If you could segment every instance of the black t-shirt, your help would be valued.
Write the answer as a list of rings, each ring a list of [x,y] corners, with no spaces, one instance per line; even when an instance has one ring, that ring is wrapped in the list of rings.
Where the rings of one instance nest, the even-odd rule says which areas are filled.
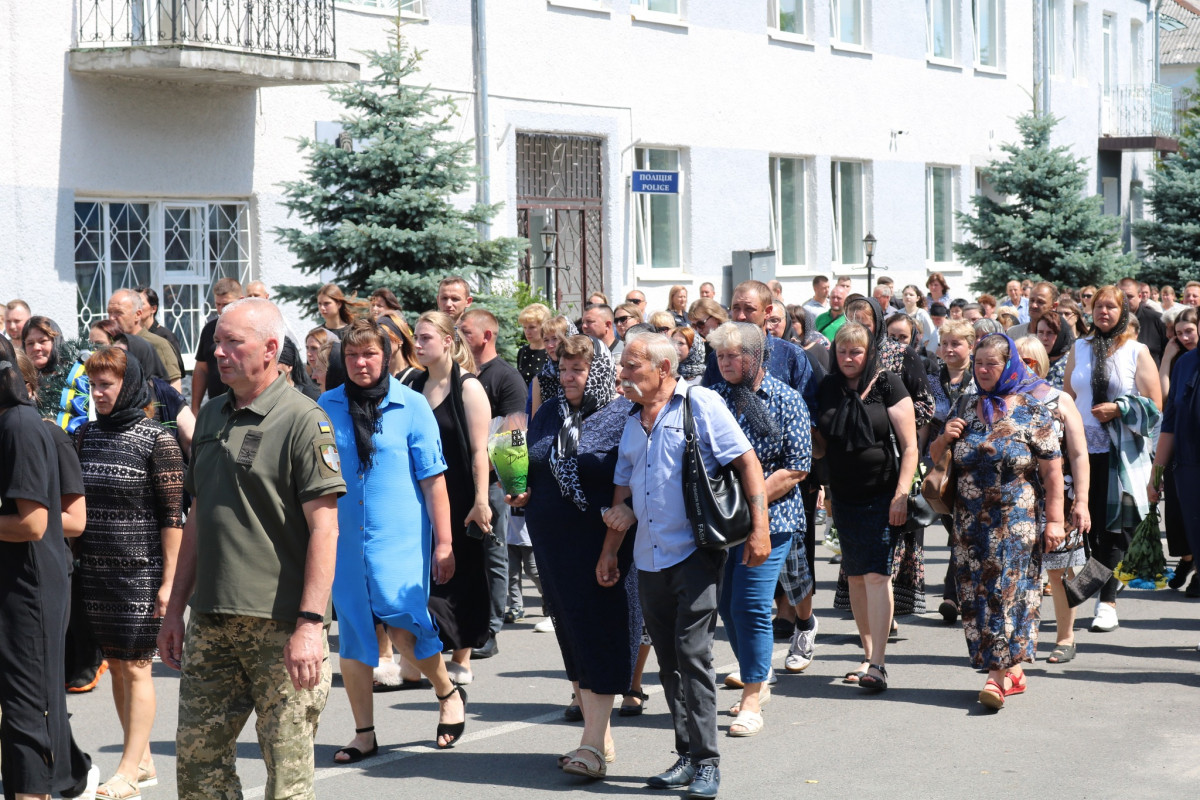
[[[1156,312],[1152,307],[1142,304],[1134,315],[1138,320],[1140,328],[1137,341],[1147,346],[1156,365],[1160,365],[1167,340],[1165,324],[1160,313]]]
[[[6,598],[0,611],[0,629],[24,601],[40,597],[57,598],[60,604],[66,589],[67,563],[63,537],[58,456],[54,439],[49,427],[31,406],[17,405],[0,414],[0,515],[17,515],[17,500],[32,501],[47,508],[47,527],[42,539],[30,542],[0,542],[0,585],[5,586]],[[38,615],[48,610],[36,607],[36,600],[31,610]],[[47,620],[57,620],[50,608]]]
[[[822,375],[828,374],[830,370],[830,352],[821,344],[817,344],[810,348],[802,348],[814,370],[817,374]]]
[[[894,453],[889,433],[891,425],[886,410],[909,395],[898,375],[884,370],[864,402],[876,444],[860,451],[847,451],[843,441],[826,438],[825,460],[829,471],[831,487],[836,497],[839,493],[847,497],[865,497],[894,491],[897,476]],[[818,389],[818,427],[823,431],[828,430],[829,423],[843,399],[840,376],[831,373],[821,383]]]
[[[526,411],[527,386],[519,372],[499,356],[477,367],[476,375],[482,384],[490,402],[492,419]]]
[[[175,354],[178,367],[182,376],[187,374],[182,356],[181,347],[178,338],[166,327],[155,321],[149,329],[150,333],[157,335],[166,340],[171,347]]]
[[[60,495],[84,495],[85,491],[78,455],[73,438],[55,424],[47,422],[55,448],[60,478]]]
[[[204,362],[207,366],[207,376],[206,397],[211,399],[225,393],[228,387],[221,381],[216,363],[214,339],[217,316],[208,321],[200,334],[196,356],[197,362]]]
[[[139,336],[132,334],[126,334],[125,339],[128,351],[137,358],[144,375],[148,377],[159,377],[167,380],[167,372],[162,362],[154,348],[149,342]]]

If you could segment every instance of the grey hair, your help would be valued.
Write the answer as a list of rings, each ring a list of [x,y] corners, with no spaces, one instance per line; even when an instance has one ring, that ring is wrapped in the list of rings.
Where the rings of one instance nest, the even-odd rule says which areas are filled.
[[[739,350],[744,353],[753,351],[761,352],[765,346],[765,335],[762,330],[756,326],[746,327],[734,322],[726,322],[717,327],[707,338],[707,342],[715,350]]]
[[[129,288],[123,288],[115,291],[112,296],[112,299],[119,299],[128,297],[132,305],[133,311],[141,311],[145,305],[145,301],[141,293]]]
[[[998,321],[988,318],[981,318],[972,324],[977,340],[987,335],[997,333],[1002,333],[1006,330]]]
[[[643,344],[648,359],[657,366],[664,361],[668,361],[670,365],[669,374],[677,375],[679,363],[678,353],[673,343],[665,334],[654,332],[639,332],[632,335],[627,334],[626,341],[626,349],[636,343]]]
[[[249,326],[263,343],[270,339],[274,339],[279,350],[282,350],[287,333],[287,328],[282,315],[277,306],[269,300],[253,297],[245,297],[228,304],[222,313],[222,317],[226,316],[229,312],[241,308],[255,312],[249,317]]]

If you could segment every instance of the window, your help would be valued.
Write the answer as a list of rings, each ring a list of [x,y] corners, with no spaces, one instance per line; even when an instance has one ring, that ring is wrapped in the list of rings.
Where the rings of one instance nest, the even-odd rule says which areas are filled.
[[[955,0],[927,0],[927,54],[929,58],[948,61],[952,61],[954,57],[954,9],[956,4]]]
[[[674,16],[681,16],[681,0],[630,0],[630,4],[631,8],[640,8],[651,12]]]
[[[1000,53],[1001,34],[1000,29],[1000,0],[972,0],[974,28],[976,66],[1000,69],[1001,64]]]
[[[1111,94],[1115,84],[1114,75],[1116,67],[1116,43],[1114,35],[1114,17],[1110,14],[1104,14],[1102,18],[1102,67],[1101,84],[1104,95]]]
[[[772,224],[772,243],[776,252],[777,262],[781,267],[805,265],[806,261],[806,212],[805,195],[806,167],[805,160],[801,158],[771,157],[770,162],[770,176]]]
[[[1087,6],[1082,3],[1075,3],[1073,11],[1073,49],[1074,53],[1073,70],[1073,77],[1078,80],[1086,79],[1086,24]]]
[[[953,211],[953,168],[940,166],[928,166],[927,171],[926,215],[927,223],[927,260],[937,263],[953,261],[954,222]]]
[[[635,212],[635,259],[638,266],[656,269],[682,270],[681,249],[680,194],[635,194],[634,198]],[[670,149],[637,148],[635,152],[635,170],[650,170],[678,171],[680,162],[679,151]]]
[[[863,168],[862,162],[833,161],[831,165],[834,242],[833,262],[844,264],[858,264],[866,261],[863,246],[865,219]]]
[[[339,4],[355,5],[386,10],[399,10],[402,15],[421,16],[426,16],[425,0],[338,0]]]
[[[864,25],[864,0],[830,0],[831,22],[831,38],[835,44],[839,43],[844,45],[865,46]]]
[[[769,27],[782,33],[789,33],[801,37],[806,36],[804,5],[806,0],[769,0]]]
[[[1130,83],[1136,86],[1141,85],[1144,80],[1143,24],[1135,20],[1131,23],[1130,50]]]
[[[74,257],[78,296],[78,319],[81,332],[95,320],[105,318],[108,298],[117,289],[150,284],[160,295],[161,323],[179,338],[183,353],[194,354],[200,332],[211,309],[211,285],[220,278],[232,277],[244,284],[252,279],[249,243],[249,206],[243,201],[206,202],[141,200],[131,201],[82,200],[75,203],[75,242]]]

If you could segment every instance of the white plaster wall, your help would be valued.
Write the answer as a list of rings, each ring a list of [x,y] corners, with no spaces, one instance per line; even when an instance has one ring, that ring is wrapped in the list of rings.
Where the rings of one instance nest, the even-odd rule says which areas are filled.
[[[808,2],[809,43],[782,42],[767,37],[765,2],[690,2],[686,27],[632,21],[627,0],[611,0],[604,13],[565,8],[542,0],[492,0],[488,24],[492,201],[507,204],[493,225],[493,235],[516,234],[514,142],[518,131],[581,133],[605,137],[605,277],[610,297],[619,297],[636,280],[659,308],[671,283],[686,282],[694,299],[700,281],[718,282],[732,250],[765,247],[769,242],[768,159],[773,155],[808,157],[808,265],[784,279],[789,301],[806,299],[812,274],[849,271],[854,265],[833,265],[829,169],[832,158],[867,161],[867,226],[880,240],[876,259],[898,283],[924,283],[929,270],[945,271],[956,291],[970,279],[959,268],[925,261],[925,166],[933,164],[957,167],[957,208],[967,210],[976,168],[999,156],[999,145],[1016,137],[1012,119],[1032,106],[1032,3],[1006,2],[1003,70],[991,72],[974,69],[969,0],[958,2],[956,63],[947,67],[926,62],[924,14],[907,3],[869,1],[868,53],[830,48],[828,0]],[[321,87],[217,89],[168,83],[76,78],[66,71],[74,4],[16,0],[0,6],[0,124],[7,146],[0,149],[0,235],[10,244],[0,265],[0,297],[25,296],[35,308],[66,320],[74,313],[72,202],[79,194],[242,198],[251,201],[252,253],[261,278],[269,284],[313,280],[296,275],[291,255],[274,240],[273,228],[290,223],[280,204],[280,182],[297,178],[305,164],[294,139],[313,135],[315,122],[336,119],[341,111]],[[631,263],[627,183],[634,146],[680,147],[685,165],[683,274],[636,273]],[[470,0],[428,0],[429,19],[404,25],[404,35],[425,54],[418,80],[461,100],[454,136],[464,140],[474,136]],[[1128,58],[1130,18],[1147,18],[1147,0],[1089,2],[1089,76],[1052,80],[1051,110],[1065,118],[1054,137],[1094,164],[1099,118],[1099,31],[1101,10],[1116,12],[1119,60]],[[338,5],[338,58],[362,62],[360,51],[386,47],[391,24],[387,16]],[[307,325],[292,310],[289,320],[297,331]]]

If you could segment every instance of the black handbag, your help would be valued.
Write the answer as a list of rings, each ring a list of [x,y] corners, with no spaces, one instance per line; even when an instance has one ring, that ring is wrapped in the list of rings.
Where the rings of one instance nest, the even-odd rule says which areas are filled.
[[[705,550],[724,550],[742,543],[750,536],[753,526],[749,505],[737,472],[729,465],[719,467],[715,476],[708,475],[699,447],[688,391],[683,403],[683,428],[685,440],[683,459],[683,491],[686,514],[691,525],[696,546]]]
[[[1086,534],[1083,538],[1084,550],[1088,560],[1084,567],[1071,579],[1067,578],[1065,570],[1062,579],[1063,587],[1069,606],[1075,608],[1100,591],[1104,585],[1112,576],[1113,570],[1092,556]]]
[[[907,518],[901,530],[911,530],[922,529],[932,525],[940,520],[940,515],[930,505],[921,493],[921,480],[915,480],[910,489],[907,502]],[[897,438],[889,420],[889,433],[895,473],[899,474],[901,458]],[[920,462],[918,462],[916,478],[923,479]]]

